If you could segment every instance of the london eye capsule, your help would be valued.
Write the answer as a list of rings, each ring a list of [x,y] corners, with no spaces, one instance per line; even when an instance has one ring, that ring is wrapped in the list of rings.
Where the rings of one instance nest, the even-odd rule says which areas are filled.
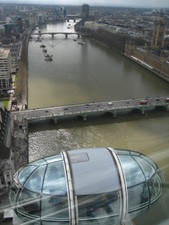
[[[162,180],[157,165],[148,157],[139,152],[127,150],[108,148],[85,148],[83,149],[64,151],[57,155],[46,157],[35,161],[20,169],[14,176],[14,181],[11,187],[10,196],[10,200],[14,210],[14,220],[13,224],[49,225],[53,224],[58,225],[87,225],[94,224],[114,225],[125,224],[129,220],[145,213],[156,200],[158,200],[162,193]]]

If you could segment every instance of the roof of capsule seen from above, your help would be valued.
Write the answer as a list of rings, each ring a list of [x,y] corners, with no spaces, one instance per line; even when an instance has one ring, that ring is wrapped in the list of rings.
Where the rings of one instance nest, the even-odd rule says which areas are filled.
[[[114,191],[120,189],[119,172],[115,161],[112,155],[110,150],[106,148],[83,148],[85,149],[71,150],[67,151],[68,156],[72,175],[73,179],[73,184],[75,195],[85,195],[102,193]],[[65,169],[63,161],[63,155],[53,155],[55,156],[44,157],[43,159],[37,160],[29,164],[25,167],[20,170],[17,174],[17,181],[26,188],[31,191],[46,194],[56,194],[61,195],[66,194],[67,188],[66,176]],[[156,171],[156,165],[151,159],[144,155],[136,152],[132,151],[115,150],[120,160],[126,179],[128,187],[144,181],[148,179],[154,175]],[[135,179],[130,179],[132,175]]]
[[[89,221],[99,218],[102,224],[108,223],[109,224],[116,220],[117,224],[125,220],[128,212],[130,219],[142,214],[146,212],[155,201],[158,200],[162,193],[162,180],[156,164],[148,157],[136,151],[108,148],[85,148],[81,149],[64,151],[60,154],[43,158],[30,163],[26,166],[20,169],[14,176],[14,182],[11,188],[10,197],[11,203],[22,222],[36,218],[40,220],[42,225],[47,219],[50,225],[53,221],[63,224],[68,224],[71,220],[72,223],[80,221],[90,224]],[[99,209],[91,214],[90,209],[91,205]],[[63,223],[60,220],[61,218]]]

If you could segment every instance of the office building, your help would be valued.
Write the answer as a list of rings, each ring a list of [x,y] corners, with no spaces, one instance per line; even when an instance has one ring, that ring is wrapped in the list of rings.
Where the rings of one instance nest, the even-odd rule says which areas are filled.
[[[87,21],[89,17],[89,5],[87,4],[83,4],[82,7],[82,19],[83,21]]]
[[[9,87],[11,74],[11,61],[10,50],[8,49],[0,48],[0,88],[7,87]]]

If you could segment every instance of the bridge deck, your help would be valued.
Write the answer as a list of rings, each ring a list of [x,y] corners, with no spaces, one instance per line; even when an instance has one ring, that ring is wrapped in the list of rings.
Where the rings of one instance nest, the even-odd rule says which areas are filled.
[[[39,33],[36,32],[31,34],[32,35],[39,35],[39,36],[48,34],[53,35],[60,34],[69,35],[76,34],[74,35],[79,35],[82,33],[78,32],[39,32],[41,33],[37,32]]]
[[[109,112],[113,113],[116,117],[116,113],[123,111],[136,109],[140,109],[143,115],[146,109],[152,109],[155,107],[159,106],[163,106],[167,108],[168,110],[169,106],[169,98],[167,97],[148,97],[150,98],[142,99],[132,99],[104,102],[95,102],[84,104],[69,105],[63,106],[52,107],[42,108],[31,109],[22,111],[15,111],[11,113],[12,118],[19,119],[17,120],[23,119],[27,119],[28,121],[37,120],[44,120],[52,118],[58,119],[60,118],[64,118],[72,116],[81,116],[86,117],[86,115],[94,115],[98,113],[102,113]]]

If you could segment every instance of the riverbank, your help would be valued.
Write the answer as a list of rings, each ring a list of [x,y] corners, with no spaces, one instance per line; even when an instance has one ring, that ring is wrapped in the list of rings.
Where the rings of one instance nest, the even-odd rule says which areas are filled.
[[[134,59],[134,57],[129,56],[124,53],[122,53],[124,57],[129,58],[127,59],[131,60],[142,67],[143,67],[151,72],[160,78],[168,82],[169,82],[169,76],[167,76],[163,74],[162,74],[157,71],[152,67],[145,63],[141,60]]]
[[[22,42],[22,49],[21,58],[19,64],[19,68],[17,81],[16,86],[16,96],[18,100],[18,103],[22,105],[22,109],[25,109],[23,108],[27,107],[27,100],[28,78],[28,42],[27,38],[24,38]]]
[[[140,51],[141,56],[135,56],[139,59],[138,60],[134,60],[131,55],[132,54],[126,54],[126,40],[129,40],[129,37],[125,37],[119,33],[115,34],[100,27],[99,28],[95,30],[91,29],[88,27],[81,27],[81,26],[80,22],[77,26],[75,26],[76,31],[80,31],[96,41],[106,46],[116,52],[131,60],[144,68],[148,70],[160,78],[168,82],[169,82],[169,79],[168,68],[163,61],[163,63],[160,61],[161,59],[158,60],[158,57],[155,55],[151,55],[151,56],[147,54],[145,58],[145,54],[141,53]],[[155,57],[156,59],[156,63],[152,63]],[[137,41],[137,40],[138,39],[134,40]],[[143,61],[142,62],[142,63],[139,62]]]

